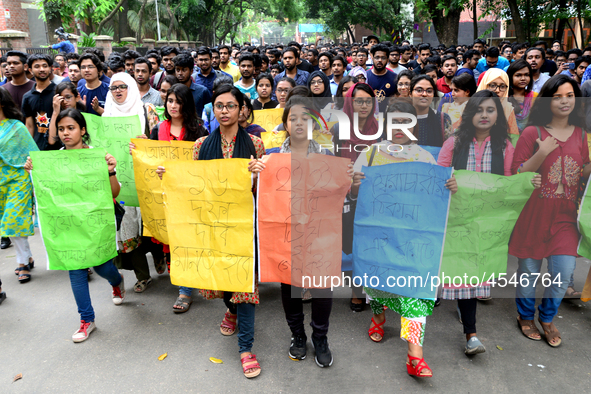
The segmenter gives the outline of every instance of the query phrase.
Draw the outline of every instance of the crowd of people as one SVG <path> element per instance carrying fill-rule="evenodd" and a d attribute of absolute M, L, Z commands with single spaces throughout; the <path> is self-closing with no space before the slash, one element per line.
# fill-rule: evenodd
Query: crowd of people
<path fill-rule="evenodd" d="M 354 213 L 365 166 L 371 166 L 379 158 L 350 148 L 360 143 L 370 145 L 395 161 L 414 161 L 503 176 L 535 171 L 534 192 L 518 218 L 508 252 L 518 258 L 518 273 L 527 277 L 539 275 L 544 258 L 551 276 L 571 279 L 547 286 L 539 308 L 538 321 L 549 346 L 560 346 L 561 336 L 553 321 L 563 297 L 581 296 L 572 282 L 579 238 L 577 213 L 581 184 L 591 173 L 583 104 L 580 97 L 591 97 L 591 47 L 565 50 L 557 40 L 549 48 L 545 40 L 533 44 L 504 42 L 490 47 L 482 40 L 458 46 L 381 42 L 371 35 L 366 42 L 348 45 L 291 43 L 262 46 L 238 45 L 186 49 L 169 46 L 148 50 L 144 56 L 133 50 L 105 57 L 101 49 L 89 48 L 79 55 L 64 44 L 56 56 L 9 51 L 0 60 L 3 79 L 0 89 L 0 230 L 2 250 L 15 245 L 17 265 L 15 272 L 20 283 L 30 282 L 35 264 L 27 238 L 34 235 L 34 193 L 28 172 L 34 172 L 29 151 L 91 148 L 93 130 L 89 130 L 82 112 L 107 117 L 138 115 L 142 126 L 137 137 L 163 141 L 194 141 L 193 160 L 244 158 L 254 176 L 264 170 L 266 159 L 272 152 L 334 155 L 350 159 L 351 188 L 343 204 L 343 271 L 351 271 Z M 367 335 L 377 343 L 384 338 L 385 310 L 392 309 L 401 315 L 401 334 L 408 346 L 407 371 L 412 376 L 431 377 L 433 373 L 422 356 L 426 319 L 442 299 L 455 300 L 466 337 L 465 354 L 485 353 L 485 345 L 477 338 L 476 321 L 477 300 L 491 299 L 489 282 L 476 286 L 442 286 L 438 300 L 412 298 L 353 285 L 349 308 L 360 313 L 368 303 L 373 313 Z M 132 291 L 142 293 L 153 283 L 146 254 L 152 254 L 156 274 L 170 272 L 170 247 L 143 235 L 140 208 L 123 206 L 125 213 L 117 231 L 118 256 L 94 268 L 68 271 L 81 322 L 71 340 L 84 342 L 97 326 L 87 284 L 94 272 L 107 280 L 111 286 L 114 305 L 121 305 L 127 292 L 120 269 L 133 270 L 137 280 Z M 312 302 L 312 340 L 317 365 L 328 368 L 334 362 L 327 337 L 332 306 L 331 289 L 304 289 L 281 283 L 281 296 L 287 322 L 292 333 L 288 357 L 301 361 L 307 356 L 302 302 Z M 226 308 L 220 327 L 221 335 L 237 335 L 242 368 L 247 379 L 260 375 L 262 368 L 253 352 L 256 305 L 260 303 L 257 282 L 253 294 L 197 289 L 207 299 L 223 298 Z M 361 134 L 375 136 L 372 141 L 362 140 L 351 130 L 351 140 L 338 140 L 339 125 L 319 132 L 332 136 L 333 150 L 307 138 L 310 98 L 318 108 L 340 109 L 352 119 L 356 113 Z M 535 320 L 535 285 L 529 285 L 517 284 L 516 303 L 518 328 L 529 340 L 543 339 Z M 395 112 L 416 115 L 417 125 L 411 128 L 417 142 L 399 130 L 389 139 L 375 134 L 380 127 L 377 112 Z M 282 122 L 272 131 L 253 123 L 253 110 L 283 108 Z M 174 313 L 184 313 L 190 309 L 196 289 L 182 286 L 172 308 Z M 261 133 L 284 131 L 288 134 L 280 148 L 265 149 Z M 106 154 L 112 197 L 119 195 L 116 167 L 118 158 Z M 445 183 L 452 194 L 458 190 L 454 176 Z M 387 150 L 390 145 L 403 145 L 404 150 Z M 166 177 L 165 167 L 156 169 L 160 178 Z M 0 284 L 0 303 L 7 297 Z"/>

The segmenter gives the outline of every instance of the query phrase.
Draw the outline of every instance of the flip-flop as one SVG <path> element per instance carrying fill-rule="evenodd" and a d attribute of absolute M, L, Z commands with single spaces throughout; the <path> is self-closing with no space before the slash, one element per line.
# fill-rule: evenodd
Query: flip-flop
<path fill-rule="evenodd" d="M 178 297 L 173 306 L 173 311 L 176 313 L 184 313 L 188 311 L 189 310 L 192 303 L 192 298 L 190 298 Z M 181 306 L 181 308 L 174 308 L 174 306 Z"/>
<path fill-rule="evenodd" d="M 5 292 L 0 292 L 0 305 L 7 297 Z"/>
<path fill-rule="evenodd" d="M 564 298 L 580 298 L 582 294 L 582 292 L 578 291 L 572 287 L 568 287 L 566 292 Z"/>

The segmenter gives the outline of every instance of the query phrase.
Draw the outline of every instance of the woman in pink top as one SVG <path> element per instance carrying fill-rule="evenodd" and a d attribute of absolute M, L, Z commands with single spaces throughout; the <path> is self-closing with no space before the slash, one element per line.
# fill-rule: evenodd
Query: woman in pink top
<path fill-rule="evenodd" d="M 457 170 L 468 170 L 510 176 L 514 150 L 509 138 L 507 122 L 501 102 L 496 94 L 487 90 L 483 90 L 474 94 L 466 105 L 459 128 L 443 145 L 438 158 L 438 164 L 447 167 L 453 166 Z M 485 348 L 476 335 L 476 318 L 477 298 L 490 298 L 490 286 L 487 282 L 478 286 L 460 285 L 462 286 L 444 285 L 442 299 L 457 300 L 467 342 L 465 348 L 465 354 L 476 354 L 485 352 Z"/>

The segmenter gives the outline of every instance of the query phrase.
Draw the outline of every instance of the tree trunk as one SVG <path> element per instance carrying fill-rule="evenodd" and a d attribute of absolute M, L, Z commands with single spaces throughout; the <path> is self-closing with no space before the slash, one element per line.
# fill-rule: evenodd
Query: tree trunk
<path fill-rule="evenodd" d="M 105 24 L 109 22 L 115 15 L 125 0 L 120 0 L 119 2 L 114 8 L 106 17 L 106 18 L 102 20 L 96 30 L 96 34 L 99 35 L 101 34 L 101 31 Z"/>
<path fill-rule="evenodd" d="M 558 26 L 556 30 L 556 34 L 554 36 L 555 39 L 560 41 L 562 44 L 564 34 L 564 30 L 566 29 L 567 18 L 560 18 L 558 21 Z M 558 6 L 558 13 L 564 12 L 566 8 L 567 4 L 567 0 L 560 0 Z"/>
<path fill-rule="evenodd" d="M 139 25 L 138 30 L 136 33 L 136 37 L 137 45 L 140 46 L 142 35 L 143 16 L 144 12 L 147 2 L 147 0 L 143 0 L 142 5 L 138 13 Z"/>
<path fill-rule="evenodd" d="M 49 41 L 50 45 L 57 43 L 57 39 L 54 36 L 54 31 L 58 28 L 62 26 L 62 22 L 60 13 L 59 9 L 61 5 L 61 1 L 57 0 L 44 0 L 43 5 L 45 12 L 46 21 Z"/>
<path fill-rule="evenodd" d="M 478 26 L 477 7 L 477 0 L 473 0 L 472 8 L 473 8 L 472 12 L 473 24 L 473 35 L 475 41 L 478 37 Z"/>
<path fill-rule="evenodd" d="M 352 31 L 352 30 L 348 24 L 347 25 L 347 31 L 349 38 L 349 44 L 353 44 L 355 41 L 355 37 Z"/>
<path fill-rule="evenodd" d="M 429 0 L 428 4 L 434 27 L 438 38 L 441 43 L 447 46 L 456 45 L 458 41 L 459 22 L 462 9 L 449 4 L 449 0 L 445 4 L 448 8 L 447 12 L 437 8 L 438 0 Z"/>
<path fill-rule="evenodd" d="M 513 25 L 515 29 L 516 39 L 517 37 L 517 42 L 522 43 L 526 41 L 526 36 L 524 28 L 523 21 L 520 14 L 518 5 L 517 0 L 507 0 L 507 3 L 510 9 L 512 20 Z"/>
<path fill-rule="evenodd" d="M 122 9 L 118 15 L 119 21 L 119 31 L 120 37 L 132 37 L 133 34 L 128 24 L 128 16 L 127 16 L 129 8 L 129 0 L 123 0 L 121 7 L 116 7 Z M 139 39 L 138 42 L 139 44 Z"/>

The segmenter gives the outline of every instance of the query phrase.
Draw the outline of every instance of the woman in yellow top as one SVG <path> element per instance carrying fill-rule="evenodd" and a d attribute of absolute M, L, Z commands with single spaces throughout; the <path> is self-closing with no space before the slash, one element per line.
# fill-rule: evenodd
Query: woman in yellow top
<path fill-rule="evenodd" d="M 501 100 L 505 116 L 508 122 L 509 134 L 514 134 L 519 135 L 519 129 L 517 123 L 513 105 L 508 101 L 509 89 L 510 84 L 508 74 L 503 70 L 495 68 L 491 68 L 484 74 L 478 87 L 477 92 L 484 90 L 488 90 L 496 93 Z"/>

